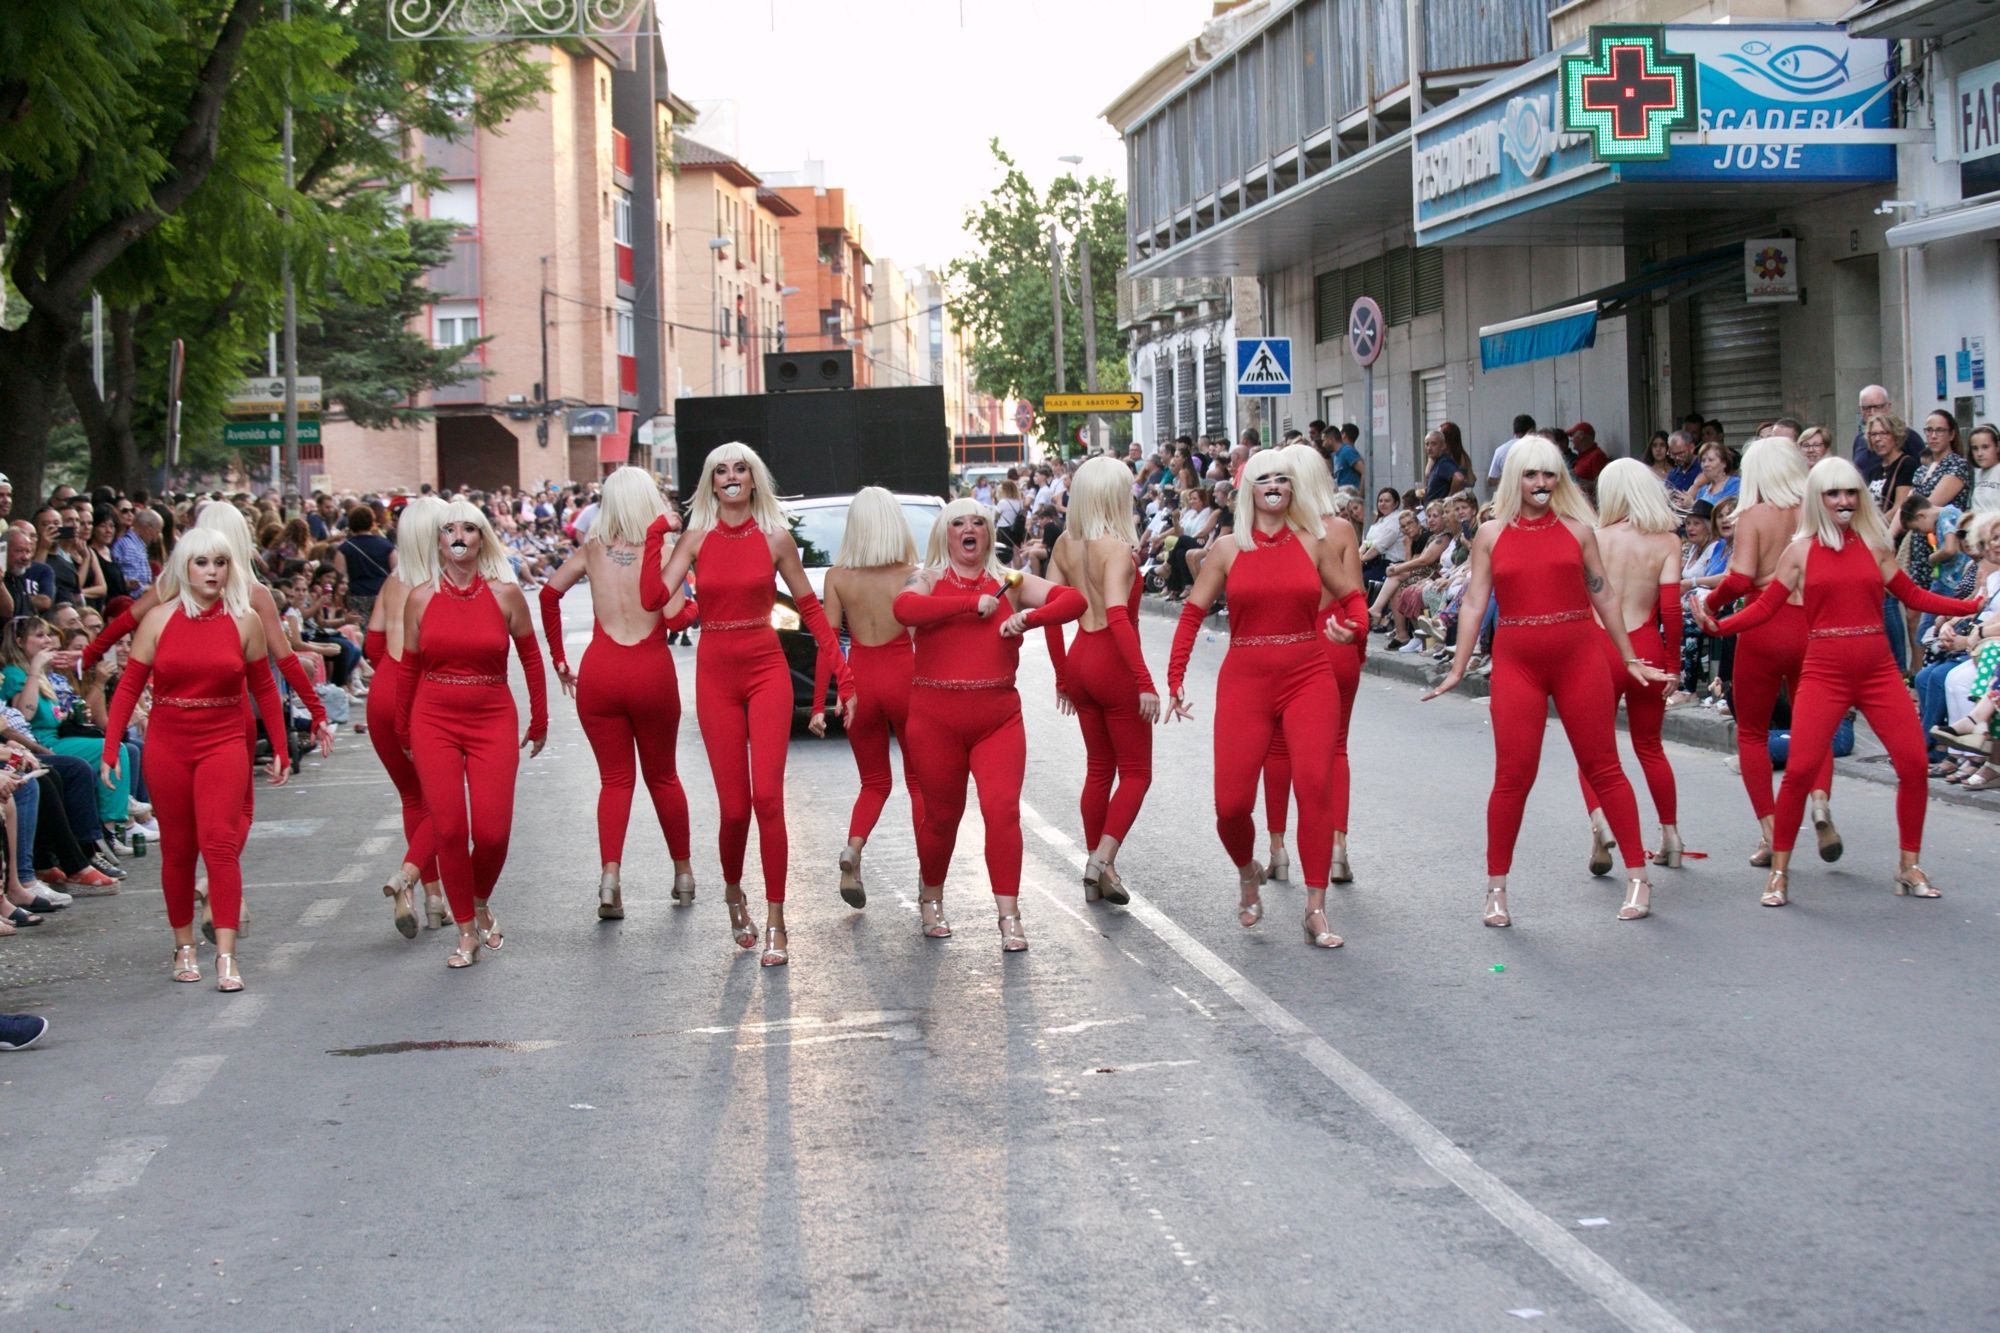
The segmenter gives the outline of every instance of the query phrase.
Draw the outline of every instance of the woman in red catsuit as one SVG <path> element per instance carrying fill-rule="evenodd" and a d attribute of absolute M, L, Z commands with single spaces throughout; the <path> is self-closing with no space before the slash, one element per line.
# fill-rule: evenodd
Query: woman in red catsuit
<path fill-rule="evenodd" d="M 1732 677 L 1732 711 L 1742 780 L 1761 831 L 1760 846 L 1749 862 L 1760 869 L 1772 865 L 1773 767 L 1769 746 L 1769 729 L 1781 685 L 1795 705 L 1808 643 L 1804 604 L 1795 594 L 1770 620 L 1737 636 Z M 1743 456 L 1735 542 L 1726 577 L 1707 595 L 1705 610 L 1713 618 L 1739 597 L 1768 587 L 1780 558 L 1798 532 L 1808 466 L 1795 445 L 1779 436 L 1755 441 Z M 1808 804 L 1822 861 L 1838 861 L 1844 848 L 1829 809 L 1833 754 L 1830 747 L 1816 759 L 1791 749 L 1792 763 L 1813 762 Z"/>
<path fill-rule="evenodd" d="M 1620 765 L 1615 737 L 1615 697 L 1606 673 L 1576 668 L 1601 656 L 1599 634 L 1609 635 L 1627 674 L 1644 687 L 1671 679 L 1636 656 L 1598 553 L 1591 513 L 1555 444 L 1529 436 L 1510 448 L 1495 499 L 1495 518 L 1482 525 L 1473 542 L 1471 575 L 1458 615 L 1461 627 L 1478 625 L 1493 594 L 1501 607 L 1492 660 L 1490 708 L 1497 769 L 1487 811 L 1489 880 L 1483 912 L 1484 925 L 1511 926 L 1505 887 L 1525 804 L 1537 772 L 1549 704 L 1552 698 L 1582 773 L 1602 803 L 1627 869 L 1627 891 L 1617 919 L 1634 920 L 1649 916 L 1651 887 L 1639 835 L 1636 799 Z M 1452 690 L 1463 678 L 1478 635 L 1461 631 L 1451 669 L 1425 700 Z"/>
<path fill-rule="evenodd" d="M 397 702 L 403 656 L 403 617 L 410 589 L 435 581 L 440 528 L 445 502 L 429 495 L 411 499 L 397 519 L 391 569 L 373 606 L 364 641 L 364 654 L 375 670 L 365 708 L 371 742 L 399 795 L 406 845 L 398 869 L 384 885 L 384 893 L 393 900 L 395 927 L 408 939 L 417 934 L 414 888 L 419 881 L 425 885 L 425 908 L 429 929 L 441 929 L 447 912 L 437 860 L 435 831 L 423 801 L 421 784 L 412 761 L 406 756 L 407 736 L 399 734 Z"/>
<path fill-rule="evenodd" d="M 864 487 L 851 500 L 835 561 L 823 580 L 825 612 L 830 626 L 847 628 L 851 685 L 840 692 L 839 708 L 862 783 L 852 810 L 847 843 L 839 858 L 839 894 L 850 907 L 865 907 L 866 891 L 861 869 L 861 855 L 893 788 L 889 752 L 891 731 L 904 749 L 905 784 L 910 796 L 914 829 L 922 826 L 922 801 L 911 772 L 907 741 L 914 661 L 912 636 L 893 616 L 893 602 L 917 567 L 918 552 L 907 521 L 893 494 L 880 487 Z M 825 735 L 824 702 L 838 662 L 836 653 L 818 653 L 811 731 Z"/>
<path fill-rule="evenodd" d="M 993 555 L 993 511 L 969 498 L 946 504 L 930 533 L 924 566 L 914 574 L 892 604 L 896 620 L 916 630 L 909 758 L 924 804 L 919 839 L 921 926 L 926 937 L 943 938 L 952 934 L 942 910 L 943 887 L 965 807 L 968 776 L 976 781 L 985 833 L 985 857 L 1004 952 L 1027 949 L 1018 907 L 1022 854 L 1020 798 L 1025 766 L 1025 734 L 1014 680 L 1022 633 L 1028 628 L 1075 619 L 1088 604 L 1078 591 L 1000 568 Z"/>
<path fill-rule="evenodd" d="M 1599 555 L 1634 656 L 1677 679 L 1679 675 L 1682 633 L 1680 586 L 1682 558 L 1678 519 L 1668 500 L 1662 479 L 1637 459 L 1618 459 L 1607 465 L 1597 477 Z M 1666 697 L 1662 689 L 1639 686 L 1627 672 L 1609 633 L 1597 637 L 1605 672 L 1616 698 L 1624 698 L 1630 736 L 1660 823 L 1662 840 L 1654 864 L 1679 869 L 1685 851 L 1677 826 L 1677 784 L 1661 739 Z M 1609 873 L 1615 837 L 1587 775 L 1578 773 L 1593 830 L 1592 875 Z"/>
<path fill-rule="evenodd" d="M 108 720 L 102 770 L 107 786 L 115 781 L 125 730 L 150 677 L 153 702 L 143 763 L 161 831 L 162 885 L 175 942 L 171 974 L 176 982 L 199 982 L 194 942 L 194 865 L 198 853 L 207 864 L 216 950 L 217 989 L 228 993 L 244 989 L 235 954 L 242 896 L 240 815 L 244 790 L 251 782 L 251 758 L 238 729 L 239 701 L 247 689 L 255 693 L 265 719 L 281 718 L 261 620 L 249 608 L 249 569 L 236 560 L 224 536 L 198 527 L 182 536 L 156 585 L 160 603 L 141 620 Z M 288 754 L 281 729 L 273 734 L 272 784 L 287 780 Z"/>
<path fill-rule="evenodd" d="M 788 856 L 783 785 L 793 703 L 792 681 L 774 625 L 778 616 L 774 576 L 782 577 L 805 627 L 812 632 L 821 651 L 839 655 L 838 643 L 805 574 L 767 467 L 749 446 L 732 442 L 713 449 L 704 463 L 686 534 L 665 553 L 666 516 L 652 523 L 641 562 L 642 606 L 662 610 L 692 570 L 698 580 L 703 613 L 696 663 L 696 701 L 701 734 L 717 790 L 720 811 L 719 848 L 733 937 L 741 948 L 753 948 L 758 939 L 740 883 L 751 817 L 755 812 L 768 915 L 760 964 L 775 967 L 789 962 L 784 906 Z"/>
<path fill-rule="evenodd" d="M 1896 807 L 1901 853 L 1893 883 L 1895 894 L 1934 899 L 1941 895 L 1918 864 L 1927 802 L 1928 771 L 1923 732 L 1909 693 L 1883 634 L 1883 588 L 1912 609 L 1954 616 L 1976 614 L 1983 601 L 1944 597 L 1919 587 L 1895 561 L 1891 539 L 1857 469 L 1844 458 L 1828 456 L 1810 470 L 1800 509 L 1800 534 L 1780 557 L 1771 583 L 1752 606 L 1717 625 L 1702 606 L 1696 615 L 1710 633 L 1736 633 L 1773 620 L 1794 593 L 1802 594 L 1808 645 L 1793 708 L 1789 763 L 1775 803 L 1771 870 L 1761 902 L 1774 908 L 1788 904 L 1788 865 L 1822 750 L 1830 753 L 1834 731 L 1849 709 L 1858 707 L 1888 752 L 1898 780 Z"/>
<path fill-rule="evenodd" d="M 1339 725 L 1341 695 L 1321 642 L 1330 637 L 1344 643 L 1355 631 L 1340 613 L 1321 618 L 1322 600 L 1342 601 L 1350 590 L 1319 516 L 1298 500 L 1295 457 L 1282 450 L 1260 450 L 1244 468 L 1245 485 L 1237 492 L 1232 540 L 1210 548 L 1179 620 L 1169 665 L 1170 717 L 1192 717 L 1184 696 L 1184 674 L 1199 627 L 1218 595 L 1227 592 L 1232 639 L 1218 675 L 1213 742 L 1216 828 L 1239 877 L 1239 924 L 1249 928 L 1261 921 L 1264 868 L 1254 859 L 1256 787 L 1275 734 L 1283 732 L 1299 797 L 1299 855 L 1307 890 L 1304 932 L 1315 947 L 1337 948 L 1344 942 L 1329 926 L 1324 906 L 1333 846 L 1332 739 Z"/>
<path fill-rule="evenodd" d="M 1299 503 L 1320 514 L 1327 544 L 1331 546 L 1345 586 L 1353 588 L 1337 602 L 1330 595 L 1323 598 L 1319 613 L 1322 623 L 1337 613 L 1351 624 L 1365 624 L 1368 606 L 1357 538 L 1352 524 L 1338 515 L 1337 495 L 1323 455 L 1303 441 L 1284 447 L 1293 464 Z M 1341 710 L 1332 741 L 1332 793 L 1333 845 L 1330 873 L 1331 883 L 1352 882 L 1347 839 L 1351 787 L 1347 736 L 1366 652 L 1367 635 L 1357 633 L 1350 643 L 1324 638 L 1322 642 L 1341 694 Z M 1281 731 L 1275 732 L 1264 770 L 1267 828 L 1271 844 L 1267 875 L 1275 881 L 1288 878 L 1290 862 L 1284 842 L 1291 788 L 1290 757 Z"/>
<path fill-rule="evenodd" d="M 621 865 L 637 775 L 641 770 L 675 868 L 672 902 L 691 905 L 695 896 L 687 801 L 676 771 L 676 750 L 681 707 L 678 680 L 667 642 L 668 634 L 694 618 L 693 604 L 676 595 L 664 616 L 641 605 L 640 568 L 648 527 L 667 512 L 656 483 L 647 471 L 629 466 L 617 469 L 603 484 L 596 516 L 586 538 L 540 590 L 539 603 L 550 659 L 566 692 L 576 699 L 579 719 L 601 771 L 597 815 L 601 867 L 597 909 L 599 920 L 623 920 Z M 567 662 L 561 611 L 562 593 L 587 577 L 594 616 L 593 636 L 576 674 Z"/>
<path fill-rule="evenodd" d="M 462 969 L 476 963 L 481 946 L 498 952 L 505 940 L 488 903 L 508 854 L 520 749 L 539 755 L 545 741 L 548 721 L 544 668 L 527 602 L 483 512 L 465 499 L 450 501 L 442 517 L 437 578 L 408 595 L 404 616 L 404 649 L 398 699 L 398 732 L 405 734 L 435 831 L 440 869 L 460 938 L 446 965 Z M 509 638 L 522 664 L 530 701 L 530 725 L 517 744 L 518 713 L 506 676 Z"/>
<path fill-rule="evenodd" d="M 1126 904 L 1130 899 L 1114 862 L 1144 800 L 1152 778 L 1153 726 L 1160 717 L 1160 699 L 1145 663 L 1135 621 L 1143 587 L 1137 566 L 1131 471 L 1126 462 L 1097 455 L 1082 463 L 1070 479 L 1067 528 L 1056 541 L 1047 566 L 1051 580 L 1080 590 L 1087 602 L 1074 643 L 1066 651 L 1060 625 L 1046 625 L 1045 635 L 1056 669 L 1059 706 L 1076 713 L 1088 756 L 1079 806 L 1088 856 L 1082 876 L 1086 900 Z"/>

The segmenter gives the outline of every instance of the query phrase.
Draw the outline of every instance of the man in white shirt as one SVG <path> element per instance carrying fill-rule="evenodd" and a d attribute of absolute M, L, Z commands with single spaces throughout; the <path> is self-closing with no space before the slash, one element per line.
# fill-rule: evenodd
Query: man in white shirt
<path fill-rule="evenodd" d="M 1492 456 L 1487 479 L 1487 493 L 1490 498 L 1497 489 L 1508 453 L 1516 442 L 1536 431 L 1536 422 L 1532 416 L 1524 413 L 1516 416 L 1513 422 L 1513 437 L 1501 443 L 1496 447 Z"/>

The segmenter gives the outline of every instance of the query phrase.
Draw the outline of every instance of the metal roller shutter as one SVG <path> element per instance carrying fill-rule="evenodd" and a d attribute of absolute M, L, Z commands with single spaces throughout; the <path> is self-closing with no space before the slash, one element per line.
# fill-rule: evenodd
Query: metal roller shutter
<path fill-rule="evenodd" d="M 1725 439 L 1739 451 L 1754 435 L 1758 423 L 1782 415 L 1778 329 L 1779 306 L 1746 304 L 1738 285 L 1732 284 L 1694 296 L 1693 304 L 1694 409 L 1724 423 Z"/>
<path fill-rule="evenodd" d="M 1420 373 L 1418 377 L 1423 427 L 1425 433 L 1440 426 L 1446 418 L 1446 373 L 1442 370 Z"/>

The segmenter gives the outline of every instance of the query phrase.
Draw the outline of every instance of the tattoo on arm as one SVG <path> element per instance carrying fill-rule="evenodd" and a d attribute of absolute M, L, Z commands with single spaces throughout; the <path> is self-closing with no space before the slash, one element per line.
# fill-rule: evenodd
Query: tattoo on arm
<path fill-rule="evenodd" d="M 1608 584 L 1602 575 L 1594 571 L 1586 569 L 1586 584 L 1588 591 L 1594 595 L 1603 592 Z"/>

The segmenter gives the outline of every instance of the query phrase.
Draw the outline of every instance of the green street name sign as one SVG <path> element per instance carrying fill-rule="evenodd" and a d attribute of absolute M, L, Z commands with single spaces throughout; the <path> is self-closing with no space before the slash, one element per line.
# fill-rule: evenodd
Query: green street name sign
<path fill-rule="evenodd" d="M 232 446 L 281 446 L 284 442 L 284 425 L 282 421 L 226 421 L 224 425 L 224 444 Z M 297 441 L 301 444 L 317 444 L 321 442 L 321 423 L 316 420 L 300 420 L 297 426 Z"/>

